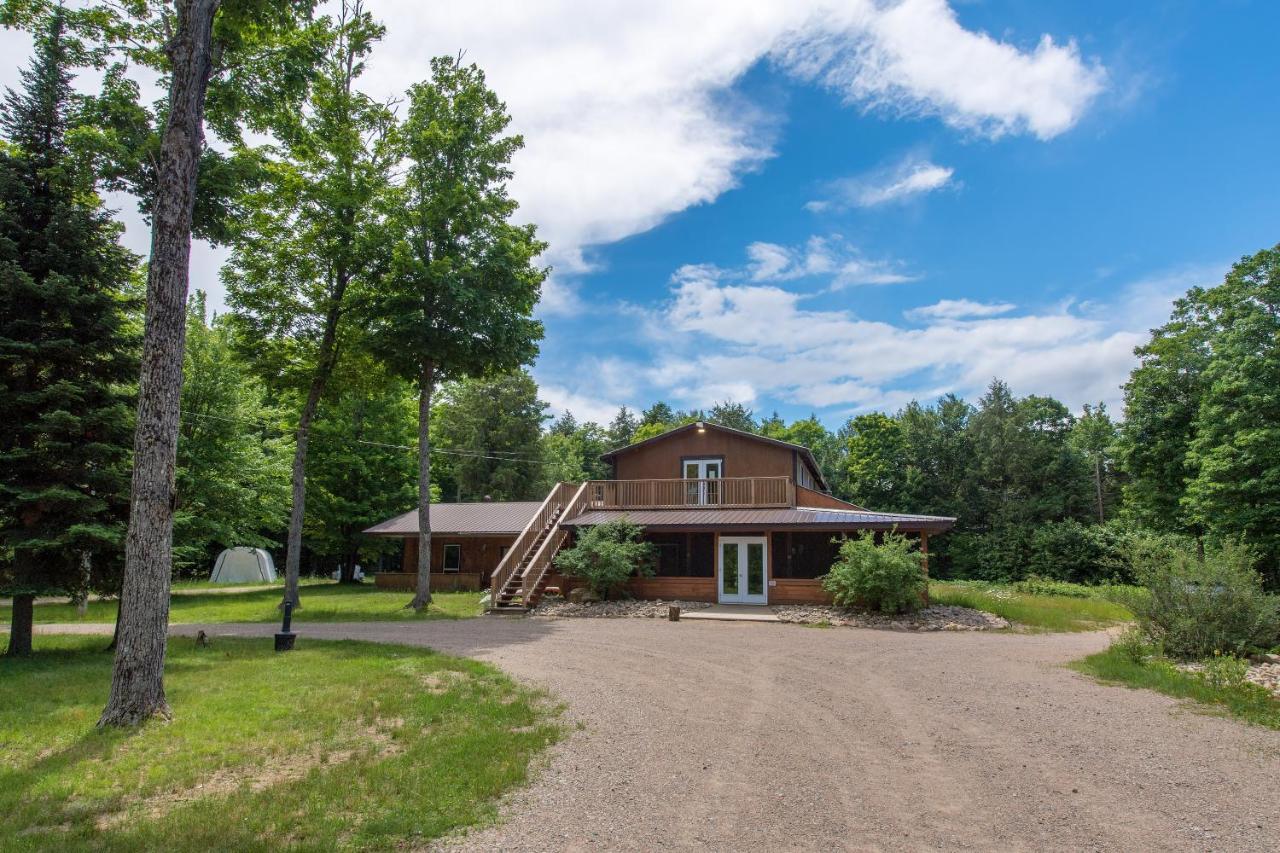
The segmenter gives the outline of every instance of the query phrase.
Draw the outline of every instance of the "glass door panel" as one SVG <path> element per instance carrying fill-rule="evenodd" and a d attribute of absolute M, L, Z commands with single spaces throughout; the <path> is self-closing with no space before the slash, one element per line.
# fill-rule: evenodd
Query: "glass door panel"
<path fill-rule="evenodd" d="M 764 547 L 763 543 L 753 543 L 745 544 L 747 553 L 746 566 L 746 592 L 748 596 L 763 596 L 765 592 L 765 578 Z"/>
<path fill-rule="evenodd" d="M 739 547 L 738 543 L 730 541 L 721 543 L 721 598 L 736 598 L 739 594 L 740 583 L 739 560 Z"/>

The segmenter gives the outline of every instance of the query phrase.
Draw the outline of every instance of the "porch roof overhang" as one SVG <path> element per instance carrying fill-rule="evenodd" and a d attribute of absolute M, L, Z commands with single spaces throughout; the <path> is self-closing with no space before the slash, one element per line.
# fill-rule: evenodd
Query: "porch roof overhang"
<path fill-rule="evenodd" d="M 954 526 L 955 518 L 948 517 L 804 507 L 725 509 L 709 507 L 686 509 L 589 510 L 560 523 L 567 528 L 587 527 L 622 518 L 649 529 L 670 530 L 761 531 L 778 529 L 831 531 L 848 530 L 887 530 L 897 528 L 902 531 L 934 533 L 944 532 Z"/>

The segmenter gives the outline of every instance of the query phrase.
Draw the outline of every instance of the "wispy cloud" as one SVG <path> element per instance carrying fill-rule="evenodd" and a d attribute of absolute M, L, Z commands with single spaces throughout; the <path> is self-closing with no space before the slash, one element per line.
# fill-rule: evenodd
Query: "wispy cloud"
<path fill-rule="evenodd" d="M 852 207 L 869 208 L 894 202 L 900 202 L 942 189 L 953 184 L 954 169 L 936 164 L 926 159 L 907 157 L 891 167 L 831 182 L 823 198 L 812 200 L 804 206 L 813 213 Z"/>
<path fill-rule="evenodd" d="M 1006 302 L 986 303 L 965 299 L 944 299 L 931 305 L 915 308 L 904 312 L 904 316 L 909 320 L 920 321 L 955 320 L 989 317 L 1008 313 L 1016 309 L 1016 304 Z"/>
<path fill-rule="evenodd" d="M 859 249 L 850 245 L 839 235 L 823 236 L 814 235 L 802 246 L 790 247 L 768 242 L 755 242 L 747 246 L 748 262 L 744 271 L 747 279 L 754 282 L 778 282 L 813 277 L 826 278 L 831 289 L 841 289 L 848 286 L 897 284 L 912 281 L 917 277 L 902 272 L 900 263 L 891 260 L 867 258 Z"/>

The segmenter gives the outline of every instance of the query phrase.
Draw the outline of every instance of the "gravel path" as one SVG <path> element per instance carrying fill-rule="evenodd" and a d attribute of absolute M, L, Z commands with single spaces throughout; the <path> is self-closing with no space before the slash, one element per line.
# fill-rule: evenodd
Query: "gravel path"
<path fill-rule="evenodd" d="M 418 644 L 490 661 L 561 696 L 583 726 L 557 747 L 534 783 L 503 805 L 504 823 L 452 842 L 454 847 L 476 850 L 688 849 L 1280 850 L 1274 795 L 1280 788 L 1280 733 L 1196 712 L 1154 692 L 1103 686 L 1060 666 L 1106 645 L 1103 634 L 1028 635 L 816 629 L 792 625 L 639 620 L 485 618 L 455 622 L 300 625 L 302 637 L 343 637 Z M 212 634 L 268 635 L 272 625 L 202 626 Z"/>

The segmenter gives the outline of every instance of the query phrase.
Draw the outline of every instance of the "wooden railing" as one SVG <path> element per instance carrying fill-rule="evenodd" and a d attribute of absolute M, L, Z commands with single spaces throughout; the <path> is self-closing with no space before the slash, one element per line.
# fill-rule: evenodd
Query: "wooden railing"
<path fill-rule="evenodd" d="M 604 480 L 588 481 L 587 507 L 594 509 L 725 507 L 788 507 L 794 505 L 794 487 L 789 476 L 724 478 L 625 480 Z"/>
<path fill-rule="evenodd" d="M 549 493 L 547 497 L 503 557 L 491 575 L 491 589 L 495 595 L 502 589 L 543 530 L 570 499 L 579 487 L 571 483 L 558 483 Z"/>
<path fill-rule="evenodd" d="M 534 604 L 533 595 L 543 576 L 551 567 L 553 560 L 569 533 L 557 524 L 523 572 L 521 587 L 521 600 L 527 606 Z M 560 518 L 565 519 L 573 517 L 587 508 L 588 483 L 583 483 L 565 505 Z"/>

